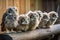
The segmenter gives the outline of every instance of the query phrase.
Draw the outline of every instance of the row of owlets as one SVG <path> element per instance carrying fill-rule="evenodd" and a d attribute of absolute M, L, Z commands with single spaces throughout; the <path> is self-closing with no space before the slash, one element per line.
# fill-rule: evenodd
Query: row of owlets
<path fill-rule="evenodd" d="M 50 28 L 50 25 L 53 25 L 56 21 L 58 17 L 58 13 L 57 13 L 54 11 L 48 12 L 50 13 L 39 11 L 41 10 L 37 11 L 29 11 L 28 13 L 19 15 L 17 11 L 18 11 L 16 7 L 9 7 L 6 11 L 3 16 L 1 25 L 2 27 L 2 31 L 8 31 L 6 32 L 12 31 L 13 31 L 13 30 L 17 32 L 20 31 L 28 31 L 35 30 L 37 28 Z"/>

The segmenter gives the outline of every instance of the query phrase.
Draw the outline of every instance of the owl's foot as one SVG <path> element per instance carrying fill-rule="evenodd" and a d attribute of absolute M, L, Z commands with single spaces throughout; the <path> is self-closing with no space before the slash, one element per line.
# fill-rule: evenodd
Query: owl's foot
<path fill-rule="evenodd" d="M 6 33 L 9 33 L 10 32 L 6 27 Z"/>
<path fill-rule="evenodd" d="M 10 33 L 10 31 L 8 30 L 6 30 L 6 33 Z"/>
<path fill-rule="evenodd" d="M 11 32 L 15 32 L 12 28 L 11 31 Z"/>

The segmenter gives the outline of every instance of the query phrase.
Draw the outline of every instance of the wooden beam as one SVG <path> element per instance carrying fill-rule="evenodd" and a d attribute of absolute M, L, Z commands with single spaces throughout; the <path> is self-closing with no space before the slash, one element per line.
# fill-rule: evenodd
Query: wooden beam
<path fill-rule="evenodd" d="M 55 24 L 57 25 L 52 25 L 50 29 L 39 29 L 27 32 L 19 33 L 9 33 L 8 35 L 14 40 L 36 40 L 46 38 L 54 34 L 55 35 L 59 33 L 60 33 L 60 24 Z"/>

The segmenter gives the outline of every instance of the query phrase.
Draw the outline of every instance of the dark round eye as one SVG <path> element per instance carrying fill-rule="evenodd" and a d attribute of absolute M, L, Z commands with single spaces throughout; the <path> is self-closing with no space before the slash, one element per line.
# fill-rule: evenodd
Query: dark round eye
<path fill-rule="evenodd" d="M 8 11 L 8 13 L 11 13 L 12 11 L 11 7 Z"/>
<path fill-rule="evenodd" d="M 56 17 L 56 15 L 54 14 L 51 16 Z"/>
<path fill-rule="evenodd" d="M 8 13 L 11 13 L 11 11 L 8 11 Z"/>
<path fill-rule="evenodd" d="M 41 16 L 42 15 L 38 12 L 37 12 L 39 16 L 40 18 Z"/>
<path fill-rule="evenodd" d="M 14 10 L 17 11 L 17 10 L 18 9 Z"/>
<path fill-rule="evenodd" d="M 21 18 L 21 22 L 25 21 L 25 19 L 23 18 Z"/>
<path fill-rule="evenodd" d="M 35 15 L 31 15 L 30 18 L 33 18 L 34 16 Z"/>
<path fill-rule="evenodd" d="M 16 19 L 16 17 L 13 18 Z"/>

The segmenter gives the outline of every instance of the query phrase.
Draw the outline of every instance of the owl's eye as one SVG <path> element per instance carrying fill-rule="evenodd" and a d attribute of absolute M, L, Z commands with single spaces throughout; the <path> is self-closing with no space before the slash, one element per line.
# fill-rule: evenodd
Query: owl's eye
<path fill-rule="evenodd" d="M 15 19 L 16 19 L 15 15 L 14 18 Z"/>
<path fill-rule="evenodd" d="M 10 8 L 8 11 L 8 13 L 12 13 L 10 12 L 14 11 Z"/>
<path fill-rule="evenodd" d="M 38 15 L 35 16 L 38 17 Z"/>
<path fill-rule="evenodd" d="M 21 18 L 22 23 L 24 21 L 26 20 L 23 18 Z"/>
<path fill-rule="evenodd" d="M 8 11 L 8 13 L 11 13 L 11 11 Z"/>
<path fill-rule="evenodd" d="M 39 17 L 41 17 L 41 15 L 38 11 Z"/>
<path fill-rule="evenodd" d="M 39 14 L 39 17 L 41 17 L 41 14 Z"/>
<path fill-rule="evenodd" d="M 17 11 L 17 9 L 14 10 Z"/>
<path fill-rule="evenodd" d="M 56 15 L 54 14 L 51 16 L 56 17 Z"/>

